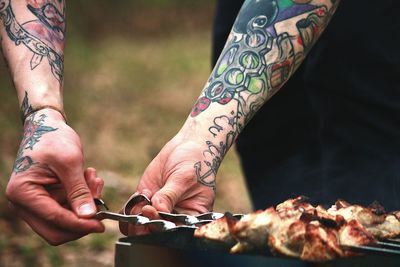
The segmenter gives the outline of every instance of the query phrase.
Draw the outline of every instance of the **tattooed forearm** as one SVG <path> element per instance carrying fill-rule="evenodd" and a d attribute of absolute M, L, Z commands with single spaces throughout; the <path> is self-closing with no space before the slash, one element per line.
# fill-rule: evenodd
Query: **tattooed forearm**
<path fill-rule="evenodd" d="M 320 1 L 292 0 L 247 0 L 241 10 L 235 23 L 229 39 L 203 92 L 193 109 L 191 115 L 195 117 L 205 110 L 212 104 L 226 105 L 232 101 L 238 102 L 245 118 L 255 100 L 260 97 L 265 100 L 283 85 L 303 59 L 305 55 L 327 24 L 339 1 L 333 0 Z M 330 3 L 330 7 L 318 3 L 322 2 Z"/>
<path fill-rule="evenodd" d="M 238 132 L 236 128 L 238 125 L 235 120 L 235 117 L 221 116 L 214 119 L 214 124 L 209 128 L 209 132 L 215 137 L 216 137 L 222 133 L 226 133 L 224 136 L 224 140 L 215 145 L 212 141 L 207 141 L 207 149 L 203 153 L 204 158 L 203 162 L 199 161 L 194 166 L 197 179 L 199 183 L 212 188 L 216 192 L 216 175 L 220 165 L 223 159 L 229 148 L 233 143 L 237 136 Z M 202 166 L 204 163 L 205 169 L 204 173 L 202 170 Z"/>
<path fill-rule="evenodd" d="M 24 155 L 27 150 L 32 151 L 35 145 L 40 142 L 40 138 L 45 134 L 57 130 L 57 128 L 53 128 L 45 125 L 46 116 L 44 113 L 36 118 L 36 114 L 34 113 L 26 119 L 24 126 L 24 132 L 23 137 L 13 168 L 13 172 L 20 173 L 25 171 L 29 169 L 35 162 L 31 156 Z M 30 107 L 27 96 L 26 94 L 26 106 Z"/>
<path fill-rule="evenodd" d="M 43 62 L 43 58 L 47 58 L 47 61 L 55 78 L 61 83 L 63 82 L 63 54 L 65 34 L 65 2 L 62 0 L 27 0 L 27 8 L 37 19 L 22 23 L 17 20 L 12 5 L 12 0 L 0 0 L 0 19 L 3 24 L 8 37 L 18 46 L 22 44 L 33 53 L 30 62 L 30 69 L 33 70 Z"/>
<path fill-rule="evenodd" d="M 196 163 L 195 168 L 198 181 L 203 184 L 206 179 L 214 181 L 217 169 L 227 151 L 246 124 L 266 101 L 277 92 L 290 77 L 300 64 L 327 24 L 339 4 L 339 0 L 247 0 L 239 13 L 227 43 L 200 97 L 192 109 L 191 116 L 193 118 L 214 107 L 225 106 L 225 113 L 216 116 L 209 130 L 214 139 L 206 141 L 207 148 L 204 152 L 205 161 Z M 224 126 L 221 125 L 220 121 L 225 121 Z"/>

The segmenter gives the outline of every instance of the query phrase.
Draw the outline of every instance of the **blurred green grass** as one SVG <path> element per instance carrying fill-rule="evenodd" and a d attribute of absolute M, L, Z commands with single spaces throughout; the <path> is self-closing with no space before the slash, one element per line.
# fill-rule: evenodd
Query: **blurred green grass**
<path fill-rule="evenodd" d="M 210 34 L 212 19 L 213 1 L 151 0 L 111 2 L 100 0 L 96 1 L 69 1 L 69 15 L 68 36 L 65 57 L 65 107 L 71 125 L 80 135 L 84 146 L 86 166 L 92 166 L 98 169 L 101 177 L 105 179 L 104 198 L 113 210 L 117 210 L 135 189 L 137 182 L 147 165 L 163 146 L 180 128 L 210 74 Z M 112 266 L 114 241 L 119 237 L 117 225 L 113 222 L 106 222 L 107 232 L 101 235 L 93 235 L 60 247 L 50 247 L 34 234 L 8 210 L 4 192 L 18 147 L 21 129 L 16 96 L 3 62 L 0 59 L 0 176 L 0 266 L 107 266 Z M 244 185 L 237 157 L 232 148 L 221 166 L 218 178 L 218 192 L 215 210 L 223 211 L 246 212 L 251 208 Z"/>

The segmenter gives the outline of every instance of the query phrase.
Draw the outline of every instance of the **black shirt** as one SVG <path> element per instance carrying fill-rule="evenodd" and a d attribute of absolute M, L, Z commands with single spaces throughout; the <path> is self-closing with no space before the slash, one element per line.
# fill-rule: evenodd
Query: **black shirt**
<path fill-rule="evenodd" d="M 370 1 L 360 0 L 343 0 L 331 22 L 300 68 L 278 94 L 265 104 L 247 126 L 238 139 L 237 146 L 252 197 L 257 208 L 264 208 L 296 195 L 307 195 L 318 203 L 331 204 L 338 198 L 342 198 L 352 203 L 367 205 L 376 200 L 390 210 L 400 210 L 400 37 L 400 22 L 397 14 L 400 9 L 400 2 L 395 0 Z M 214 35 L 214 56 L 219 54 L 242 1 L 218 1 Z"/>

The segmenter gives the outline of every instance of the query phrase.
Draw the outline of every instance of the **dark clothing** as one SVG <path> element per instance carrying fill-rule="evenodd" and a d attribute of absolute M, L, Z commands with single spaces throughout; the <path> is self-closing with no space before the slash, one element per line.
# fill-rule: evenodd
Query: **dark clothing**
<path fill-rule="evenodd" d="M 330 24 L 299 69 L 284 87 L 269 101 L 265 104 L 241 134 L 237 142 L 237 147 L 253 201 L 256 208 L 265 208 L 278 203 L 292 196 L 305 195 L 319 203 L 332 204 L 337 198 L 342 198 L 352 203 L 367 205 L 376 200 L 389 210 L 400 210 L 400 52 L 399 45 L 400 23 L 397 18 L 400 2 L 396 0 L 368 1 L 360 0 L 345 1 L 340 4 Z M 213 55 L 219 55 L 243 0 L 219 0 L 217 4 L 214 34 Z M 214 64 L 217 56 L 213 56 Z"/>

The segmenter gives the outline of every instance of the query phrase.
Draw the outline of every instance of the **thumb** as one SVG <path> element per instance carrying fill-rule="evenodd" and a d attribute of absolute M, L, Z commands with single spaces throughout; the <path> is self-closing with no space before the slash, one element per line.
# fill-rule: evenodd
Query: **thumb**
<path fill-rule="evenodd" d="M 167 182 L 160 190 L 155 193 L 151 200 L 152 204 L 152 205 L 156 210 L 164 212 L 172 212 L 177 202 L 180 201 L 185 191 L 182 186 L 177 184 L 173 182 Z"/>
<path fill-rule="evenodd" d="M 84 218 L 89 218 L 94 216 L 96 212 L 96 207 L 90 190 L 83 175 L 83 170 L 82 173 L 78 175 L 74 175 L 69 177 L 65 177 L 68 179 L 62 179 L 64 185 L 68 200 L 73 210 L 79 217 Z"/>

